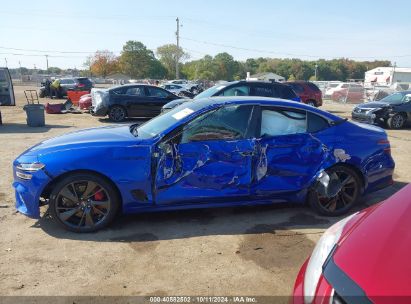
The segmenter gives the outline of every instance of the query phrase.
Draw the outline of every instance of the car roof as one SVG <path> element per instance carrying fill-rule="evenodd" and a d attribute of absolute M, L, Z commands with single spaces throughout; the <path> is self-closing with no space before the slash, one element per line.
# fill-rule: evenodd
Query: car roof
<path fill-rule="evenodd" d="M 196 102 L 197 108 L 216 107 L 223 105 L 238 104 L 251 104 L 268 105 L 282 107 L 287 107 L 299 110 L 309 111 L 310 112 L 315 113 L 333 121 L 338 121 L 343 119 L 343 118 L 303 103 L 279 98 L 274 98 L 255 96 L 231 96 L 229 97 L 215 97 L 201 98 L 191 102 Z"/>
<path fill-rule="evenodd" d="M 161 87 L 153 85 L 142 83 L 133 83 L 131 84 L 127 84 L 115 86 L 108 89 L 109 90 L 115 90 L 115 89 L 128 87 L 141 86 L 154 87 L 163 89 Z"/>

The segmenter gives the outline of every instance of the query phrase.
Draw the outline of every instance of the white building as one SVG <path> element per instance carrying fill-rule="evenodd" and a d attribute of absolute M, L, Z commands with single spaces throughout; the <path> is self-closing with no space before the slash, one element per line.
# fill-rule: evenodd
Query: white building
<path fill-rule="evenodd" d="M 246 79 L 250 80 L 257 80 L 270 81 L 281 82 L 285 81 L 285 77 L 281 76 L 274 73 L 268 72 L 266 73 L 260 73 L 252 75 Z"/>
<path fill-rule="evenodd" d="M 365 72 L 365 77 L 364 82 L 368 85 L 372 84 L 379 85 L 391 85 L 398 82 L 401 83 L 411 83 L 411 68 L 389 67 L 379 67 Z"/>

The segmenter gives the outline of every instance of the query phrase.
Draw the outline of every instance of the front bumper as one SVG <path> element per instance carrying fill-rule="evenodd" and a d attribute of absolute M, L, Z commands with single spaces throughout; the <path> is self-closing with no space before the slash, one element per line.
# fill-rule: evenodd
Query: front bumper
<path fill-rule="evenodd" d="M 373 114 L 364 114 L 360 113 L 352 112 L 352 119 L 359 122 L 371 124 L 375 124 L 376 118 Z"/>
<path fill-rule="evenodd" d="M 15 206 L 18 212 L 22 213 L 29 217 L 34 218 L 39 218 L 40 216 L 39 204 L 40 196 L 47 184 L 51 181 L 50 177 L 46 174 L 44 170 L 40 170 L 35 172 L 31 172 L 21 171 L 14 167 L 14 179 L 13 186 L 15 190 L 15 197 L 16 201 Z M 18 171 L 32 176 L 31 179 L 23 179 L 17 176 Z"/>

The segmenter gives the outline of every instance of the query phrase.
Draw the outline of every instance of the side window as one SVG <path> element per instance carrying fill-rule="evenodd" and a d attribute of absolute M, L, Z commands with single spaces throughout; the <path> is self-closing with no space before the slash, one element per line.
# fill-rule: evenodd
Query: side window
<path fill-rule="evenodd" d="M 148 87 L 148 93 L 150 97 L 154 97 L 165 98 L 170 95 L 169 94 L 169 93 L 159 88 L 153 87 Z"/>
<path fill-rule="evenodd" d="M 262 108 L 261 115 L 261 127 L 260 136 L 277 136 L 294 134 L 303 133 L 307 133 L 306 113 L 288 110 L 276 109 L 266 109 Z"/>
<path fill-rule="evenodd" d="M 253 106 L 246 105 L 248 106 L 232 106 L 224 107 L 210 113 L 207 113 L 193 120 L 183 130 L 181 139 L 181 143 L 212 140 L 237 140 L 247 138 L 249 131 L 250 119 L 252 112 Z"/>
<path fill-rule="evenodd" d="M 305 92 L 304 91 L 304 90 L 303 86 L 297 83 L 289 83 L 289 84 L 292 88 L 297 94 Z"/>
<path fill-rule="evenodd" d="M 66 79 L 61 79 L 60 82 L 60 84 L 68 84 L 68 80 Z"/>
<path fill-rule="evenodd" d="M 240 85 L 242 86 L 237 86 L 229 88 L 223 91 L 219 96 L 249 96 L 250 94 L 250 87 L 246 85 Z"/>
<path fill-rule="evenodd" d="M 127 95 L 138 96 L 142 96 L 146 95 L 144 93 L 144 88 L 142 87 L 130 87 L 132 88 L 128 88 L 125 94 Z"/>
<path fill-rule="evenodd" d="M 327 120 L 317 115 L 310 112 L 308 112 L 307 115 L 307 124 L 308 132 L 310 133 L 314 133 L 325 129 L 329 127 L 329 124 Z"/>
<path fill-rule="evenodd" d="M 340 87 L 342 88 L 345 89 L 343 88 L 348 88 L 350 86 L 347 84 L 345 84 Z"/>
<path fill-rule="evenodd" d="M 253 88 L 254 91 L 252 95 L 255 96 L 268 97 L 272 97 L 276 95 L 272 86 L 268 85 L 264 86 L 265 85 L 254 85 Z"/>
<path fill-rule="evenodd" d="M 279 97 L 284 99 L 288 99 L 291 100 L 296 98 L 297 96 L 295 92 L 290 87 L 286 85 L 281 85 L 283 86 L 278 87 L 278 91 L 280 92 L 278 96 L 273 96 L 275 97 Z"/>

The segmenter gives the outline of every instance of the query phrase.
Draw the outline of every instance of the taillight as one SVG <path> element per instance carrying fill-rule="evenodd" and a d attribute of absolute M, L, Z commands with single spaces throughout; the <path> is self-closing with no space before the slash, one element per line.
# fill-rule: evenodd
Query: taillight
<path fill-rule="evenodd" d="M 380 145 L 385 145 L 388 147 L 384 148 L 384 152 L 388 154 L 392 154 L 391 153 L 390 143 L 388 139 L 382 139 L 378 141 L 377 144 Z"/>
<path fill-rule="evenodd" d="M 80 83 L 76 86 L 81 87 L 85 87 L 85 84 L 82 84 Z"/>

